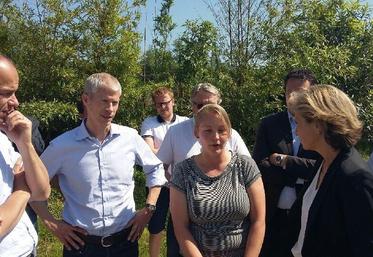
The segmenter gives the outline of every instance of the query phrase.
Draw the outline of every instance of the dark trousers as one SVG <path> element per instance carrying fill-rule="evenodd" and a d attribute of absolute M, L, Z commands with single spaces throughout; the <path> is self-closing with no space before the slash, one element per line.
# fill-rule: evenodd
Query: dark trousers
<path fill-rule="evenodd" d="M 180 253 L 180 249 L 175 235 L 172 220 L 170 215 L 167 230 L 167 257 L 182 257 L 182 255 Z"/>
<path fill-rule="evenodd" d="M 289 247 L 288 239 L 289 237 L 288 231 L 289 227 L 289 222 L 290 222 L 288 214 L 288 210 L 277 209 L 274 216 L 268 225 L 267 223 L 266 233 L 262 249 L 259 257 L 293 257 L 291 250 Z"/>
<path fill-rule="evenodd" d="M 79 251 L 74 249 L 70 251 L 64 247 L 63 252 L 63 257 L 139 257 L 138 248 L 138 241 L 133 242 L 127 241 L 125 237 L 122 242 L 118 243 L 106 248 L 101 246 L 102 245 L 86 243 Z"/>

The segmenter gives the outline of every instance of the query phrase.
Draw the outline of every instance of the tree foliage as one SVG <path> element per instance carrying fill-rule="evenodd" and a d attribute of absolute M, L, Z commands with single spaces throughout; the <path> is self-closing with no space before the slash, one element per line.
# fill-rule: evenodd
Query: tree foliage
<path fill-rule="evenodd" d="M 99 0 L 36 0 L 32 3 L 7 0 L 1 0 L 0 5 L 0 52 L 13 58 L 21 72 L 20 102 L 29 101 L 25 108 L 30 113 L 48 106 L 65 109 L 60 103 L 67 103 L 70 108 L 79 96 L 84 79 L 93 72 L 106 71 L 117 77 L 125 88 L 117 121 L 137 128 L 152 109 L 148 103 L 150 92 L 159 85 L 168 85 L 174 88 L 177 97 L 178 111 L 185 115 L 190 112 L 189 101 L 191 87 L 200 82 L 211 82 L 223 92 L 223 105 L 230 113 L 233 125 L 250 145 L 254 142 L 256 127 L 261 117 L 285 108 L 283 100 L 283 78 L 292 68 L 308 68 L 314 71 L 320 83 L 334 84 L 350 95 L 358 106 L 365 125 L 365 138 L 373 139 L 373 94 L 372 90 L 373 68 L 373 44 L 372 17 L 368 6 L 356 0 L 214 0 L 205 0 L 215 15 L 217 27 L 209 21 L 189 20 L 183 26 L 184 30 L 172 45 L 170 34 L 175 27 L 170 11 L 174 1 L 164 0 L 160 12 L 155 19 L 155 38 L 151 48 L 140 58 L 139 52 L 140 34 L 136 31 L 139 20 L 139 8 L 145 1 Z M 141 65 L 147 77 L 140 79 Z"/>
<path fill-rule="evenodd" d="M 50 101 L 57 100 L 74 102 L 80 93 L 84 79 L 92 73 L 104 71 L 109 72 L 116 76 L 123 85 L 134 84 L 139 70 L 138 60 L 139 54 L 139 35 L 136 29 L 139 18 L 137 6 L 130 6 L 122 1 L 116 0 L 101 1 L 97 0 L 90 1 L 62 0 L 37 0 L 33 3 L 26 1 L 21 5 L 10 1 L 2 2 L 0 26 L 4 32 L 0 33 L 0 51 L 13 59 L 17 65 L 21 75 L 20 97 L 23 102 L 35 99 L 42 99 Z"/>

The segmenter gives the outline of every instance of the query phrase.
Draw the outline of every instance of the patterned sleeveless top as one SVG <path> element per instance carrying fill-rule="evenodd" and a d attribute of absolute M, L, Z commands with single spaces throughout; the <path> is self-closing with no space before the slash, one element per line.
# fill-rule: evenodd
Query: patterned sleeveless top
<path fill-rule="evenodd" d="M 219 176 L 213 177 L 207 176 L 196 164 L 194 156 L 181 162 L 176 165 L 172 174 L 171 185 L 186 194 L 188 213 L 190 221 L 190 230 L 203 256 L 209 257 L 222 256 L 243 257 L 250 224 L 249 216 L 250 206 L 250 201 L 246 190 L 256 179 L 260 177 L 260 173 L 254 160 L 250 157 L 234 154 L 224 171 Z"/>

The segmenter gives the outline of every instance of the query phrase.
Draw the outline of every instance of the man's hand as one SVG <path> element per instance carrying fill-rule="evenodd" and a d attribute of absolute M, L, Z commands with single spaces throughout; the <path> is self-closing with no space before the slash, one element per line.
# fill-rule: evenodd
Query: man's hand
<path fill-rule="evenodd" d="M 283 168 L 284 170 L 286 167 L 286 163 L 287 155 L 284 154 L 274 153 L 270 155 L 269 160 L 272 165 L 278 166 Z"/>
<path fill-rule="evenodd" d="M 32 143 L 31 142 L 31 136 L 32 124 L 30 120 L 26 118 L 23 114 L 18 111 L 14 111 L 10 113 L 6 116 L 6 117 L 0 124 L 0 129 L 4 131 L 10 140 L 16 144 L 19 149 L 22 144 Z"/>
<path fill-rule="evenodd" d="M 152 213 L 146 208 L 144 208 L 136 212 L 135 216 L 132 219 L 129 223 L 128 223 L 130 227 L 132 224 L 132 228 L 130 233 L 128 237 L 128 240 L 133 242 L 139 239 L 140 238 L 145 227 L 148 223 L 152 215 Z"/>
<path fill-rule="evenodd" d="M 61 242 L 69 251 L 73 248 L 77 250 L 79 250 L 81 246 L 84 246 L 84 242 L 77 234 L 79 233 L 85 235 L 87 235 L 87 233 L 84 229 L 77 227 L 72 226 L 64 221 L 62 220 L 56 220 L 52 221 L 44 221 L 46 225 L 49 229 Z"/>

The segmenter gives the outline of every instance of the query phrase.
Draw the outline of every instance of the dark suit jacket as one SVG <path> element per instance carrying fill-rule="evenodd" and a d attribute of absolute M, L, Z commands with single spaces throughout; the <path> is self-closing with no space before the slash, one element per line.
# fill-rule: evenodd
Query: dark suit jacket
<path fill-rule="evenodd" d="M 291 125 L 289 121 L 287 111 L 286 111 L 270 115 L 262 119 L 258 129 L 253 154 L 253 158 L 256 162 L 261 172 L 266 194 L 266 209 L 267 225 L 273 216 L 276 209 L 280 194 L 284 186 L 289 186 L 294 187 L 295 183 L 298 178 L 302 178 L 307 180 L 313 177 L 318 168 L 315 165 L 317 159 L 321 159 L 320 155 L 313 151 L 306 151 L 300 146 L 297 156 L 293 156 Z M 273 153 L 277 153 L 290 155 L 287 160 L 285 170 L 280 167 L 269 164 L 268 157 Z"/>
<path fill-rule="evenodd" d="M 369 169 L 365 161 L 362 160 L 360 155 L 354 147 L 353 148 L 340 152 L 329 168 L 310 208 L 302 252 L 302 257 L 364 257 L 373 256 L 373 171 Z M 292 208 L 291 214 L 294 218 L 292 232 L 290 250 L 297 240 L 300 228 L 302 198 L 299 198 Z"/>

